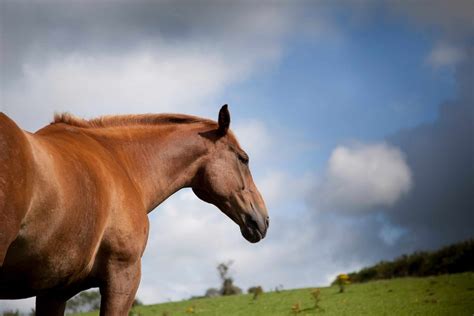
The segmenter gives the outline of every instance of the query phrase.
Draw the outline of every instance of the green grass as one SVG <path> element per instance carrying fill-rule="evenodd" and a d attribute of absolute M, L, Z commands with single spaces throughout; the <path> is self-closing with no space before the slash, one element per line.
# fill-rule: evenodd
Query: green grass
<path fill-rule="evenodd" d="M 375 281 L 362 284 L 349 284 L 344 293 L 338 293 L 338 287 L 321 288 L 319 309 L 313 309 L 314 302 L 310 294 L 312 288 L 304 289 L 288 290 L 277 293 L 271 292 L 262 294 L 255 302 L 250 295 L 245 295 L 189 300 L 185 301 L 145 306 L 134 308 L 132 315 L 148 316 L 153 315 L 161 316 L 194 315 L 214 315 L 218 316 L 227 315 L 325 315 L 436 315 L 474 315 L 474 273 L 456 274 L 422 278 L 403 278 L 388 280 Z M 291 308 L 297 302 L 300 306 L 300 313 L 295 313 Z M 189 308 L 193 308 L 194 312 L 185 311 Z M 97 313 L 88 313 L 83 315 L 97 315 Z"/>

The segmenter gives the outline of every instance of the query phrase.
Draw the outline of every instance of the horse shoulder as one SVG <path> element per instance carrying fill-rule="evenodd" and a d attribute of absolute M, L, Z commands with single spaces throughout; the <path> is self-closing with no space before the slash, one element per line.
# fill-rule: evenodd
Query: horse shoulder
<path fill-rule="evenodd" d="M 32 152 L 27 137 L 27 133 L 20 129 L 14 121 L 4 114 L 0 112 L 0 267 L 2 264 L 7 250 L 12 241 L 15 239 L 19 232 L 22 221 L 26 215 L 29 206 L 32 187 Z"/>
<path fill-rule="evenodd" d="M 111 260 L 133 263 L 137 262 L 141 257 L 145 249 L 148 237 L 149 229 L 149 220 L 145 208 L 143 207 L 140 199 L 127 198 L 128 201 L 121 200 L 121 203 L 116 205 L 112 211 L 110 218 L 103 236 L 98 254 L 98 261 L 104 260 L 107 262 Z"/>

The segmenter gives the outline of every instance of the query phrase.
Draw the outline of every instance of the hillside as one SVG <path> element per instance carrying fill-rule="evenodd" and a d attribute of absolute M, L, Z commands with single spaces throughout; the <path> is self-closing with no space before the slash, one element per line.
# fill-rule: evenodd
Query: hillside
<path fill-rule="evenodd" d="M 334 286 L 320 289 L 320 309 L 313 309 L 314 301 L 311 295 L 312 289 L 300 289 L 266 293 L 254 301 L 251 295 L 245 295 L 200 299 L 146 306 L 135 308 L 131 315 L 149 316 L 154 315 L 160 316 L 191 315 L 265 315 L 329 315 L 467 315 L 474 315 L 474 272 L 418 278 L 401 278 L 348 285 L 344 293 L 338 293 L 338 288 Z M 98 313 L 80 314 L 86 316 L 98 315 Z"/>

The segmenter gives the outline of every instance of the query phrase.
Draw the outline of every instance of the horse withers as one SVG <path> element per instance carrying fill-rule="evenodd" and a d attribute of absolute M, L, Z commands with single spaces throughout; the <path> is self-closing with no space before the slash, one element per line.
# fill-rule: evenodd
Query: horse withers
<path fill-rule="evenodd" d="M 101 315 L 127 315 L 135 296 L 140 281 L 141 258 L 148 238 L 149 224 L 147 214 L 175 192 L 189 186 L 200 199 L 215 205 L 238 225 L 244 238 L 253 243 L 265 237 L 269 222 L 266 206 L 252 178 L 248 164 L 249 159 L 230 129 L 230 115 L 226 104 L 219 111 L 218 122 L 192 116 L 175 114 L 108 116 L 90 120 L 79 119 L 68 114 L 56 115 L 54 122 L 33 134 L 23 131 L 6 115 L 0 113 L 0 299 L 18 299 L 36 296 L 36 315 L 64 315 L 66 300 L 83 290 L 99 286 L 101 295 Z"/>

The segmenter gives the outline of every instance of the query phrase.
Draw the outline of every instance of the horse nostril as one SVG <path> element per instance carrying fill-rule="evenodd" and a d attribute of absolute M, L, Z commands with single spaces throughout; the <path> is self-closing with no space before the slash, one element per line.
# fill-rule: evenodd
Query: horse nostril
<path fill-rule="evenodd" d="M 268 228 L 269 224 L 269 217 L 267 216 L 265 220 L 266 227 Z"/>
<path fill-rule="evenodd" d="M 246 218 L 247 225 L 255 229 L 258 229 L 258 223 L 251 215 L 247 215 Z"/>

